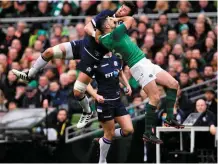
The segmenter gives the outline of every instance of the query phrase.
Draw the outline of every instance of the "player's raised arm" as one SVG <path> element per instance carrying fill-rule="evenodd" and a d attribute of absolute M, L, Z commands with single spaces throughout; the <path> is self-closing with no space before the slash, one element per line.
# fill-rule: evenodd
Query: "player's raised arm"
<path fill-rule="evenodd" d="M 95 37 L 95 30 L 92 23 L 90 21 L 84 28 L 85 32 L 89 35 L 93 37 Z"/>
<path fill-rule="evenodd" d="M 95 37 L 95 35 L 96 25 L 98 21 L 101 17 L 111 16 L 115 13 L 114 12 L 109 10 L 105 10 L 101 12 L 92 19 L 91 22 L 90 22 L 86 25 L 84 29 L 87 34 L 93 37 Z"/>
<path fill-rule="evenodd" d="M 127 30 L 131 28 L 129 27 L 131 27 L 134 20 L 134 18 L 129 16 L 124 16 L 126 17 L 114 18 L 116 22 L 122 21 L 125 26 L 126 26 Z"/>

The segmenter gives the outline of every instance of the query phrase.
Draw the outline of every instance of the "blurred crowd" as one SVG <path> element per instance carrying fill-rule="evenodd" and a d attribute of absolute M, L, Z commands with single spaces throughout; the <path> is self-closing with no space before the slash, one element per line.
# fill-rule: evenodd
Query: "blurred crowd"
<path fill-rule="evenodd" d="M 27 84 L 17 79 L 15 75 L 10 71 L 13 69 L 27 71 L 44 50 L 55 45 L 73 40 L 82 39 L 85 37 L 84 26 L 91 20 L 92 16 L 106 9 L 115 10 L 120 6 L 120 2 L 105 1 L 101 2 L 97 1 L 61 1 L 50 0 L 46 1 L 0 1 L 0 18 L 22 17 L 66 16 L 85 16 L 85 19 L 60 19 L 57 17 L 57 21 L 28 23 L 20 21 L 19 22 L 0 29 L 0 70 L 0 107 L 1 111 L 9 111 L 18 108 L 32 108 L 43 107 L 43 101 L 48 100 L 50 107 L 63 108 L 67 110 L 70 114 L 79 113 L 82 111 L 80 106 L 74 98 L 72 90 L 75 81 L 78 75 L 78 71 L 75 67 L 79 61 L 73 60 L 67 61 L 59 59 L 53 59 L 39 75 L 36 79 Z M 179 1 L 167 2 L 158 0 L 156 1 L 136 1 L 137 9 L 136 18 L 134 23 L 129 31 L 129 35 L 132 39 L 143 51 L 152 62 L 159 65 L 179 81 L 181 89 L 190 86 L 195 85 L 216 77 L 217 67 L 217 42 L 218 24 L 203 13 L 208 12 L 217 12 L 215 2 L 206 0 L 192 1 L 181 0 Z M 122 99 L 126 106 L 141 104 L 148 96 L 140 89 L 139 85 L 132 77 L 128 66 L 124 65 L 123 70 L 133 90 L 133 95 L 127 98 L 123 92 Z M 198 111 L 195 107 L 195 103 L 191 102 L 182 92 L 179 92 L 175 113 L 183 122 L 190 112 Z M 211 90 L 205 92 L 205 102 L 209 109 L 215 117 L 217 113 L 216 100 L 216 93 Z M 128 109 L 132 117 L 136 116 L 141 109 L 144 109 L 144 104 Z M 164 98 L 159 107 L 160 111 L 159 117 L 160 122 L 165 115 Z M 178 19 L 172 23 L 168 18 L 168 13 L 179 13 Z M 158 14 L 158 19 L 153 21 L 146 14 L 149 13 Z M 199 13 L 196 19 L 190 19 L 189 13 L 195 12 Z M 159 85 L 160 94 L 164 95 L 164 88 Z M 213 94 L 208 97 L 207 94 Z"/>

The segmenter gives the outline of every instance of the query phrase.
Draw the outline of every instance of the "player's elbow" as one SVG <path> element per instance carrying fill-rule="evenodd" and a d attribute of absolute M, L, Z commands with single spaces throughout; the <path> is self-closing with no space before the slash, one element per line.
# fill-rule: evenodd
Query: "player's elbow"
<path fill-rule="evenodd" d="M 89 28 L 87 24 L 84 28 L 84 30 L 88 35 L 89 31 Z"/>
<path fill-rule="evenodd" d="M 133 17 L 128 17 L 128 19 L 131 25 L 133 23 L 134 19 Z"/>
<path fill-rule="evenodd" d="M 91 35 L 93 30 L 94 30 L 92 25 L 93 24 L 89 23 L 84 27 L 84 31 L 89 35 Z"/>

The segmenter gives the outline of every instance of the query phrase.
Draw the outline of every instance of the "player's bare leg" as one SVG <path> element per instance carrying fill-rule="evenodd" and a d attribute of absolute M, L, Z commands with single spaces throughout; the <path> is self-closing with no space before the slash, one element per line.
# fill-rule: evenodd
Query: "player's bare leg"
<path fill-rule="evenodd" d="M 161 85 L 166 87 L 166 91 L 167 109 L 167 116 L 165 121 L 164 122 L 166 126 L 171 126 L 177 128 L 184 128 L 184 125 L 181 124 L 177 122 L 174 118 L 173 111 L 176 100 L 177 94 L 178 88 L 179 90 L 179 85 L 177 81 L 167 72 L 163 70 L 157 74 L 156 77 L 156 82 Z"/>
<path fill-rule="evenodd" d="M 69 59 L 67 60 L 73 59 L 73 55 L 72 48 L 70 42 L 66 42 L 68 43 L 63 43 L 47 49 L 40 55 L 28 72 L 23 72 L 13 69 L 12 72 L 19 78 L 20 78 L 25 81 L 29 81 L 30 79 L 34 78 L 37 73 L 46 66 L 49 61 L 54 58 L 63 59 Z"/>
<path fill-rule="evenodd" d="M 150 81 L 147 85 L 143 87 L 143 89 L 148 96 L 149 98 L 149 102 L 146 106 L 145 121 L 145 131 L 143 137 L 143 138 L 145 141 L 154 143 L 158 144 L 162 144 L 164 142 L 155 136 L 157 135 L 154 134 L 154 129 L 156 126 L 156 116 L 155 112 L 157 108 L 157 106 L 160 100 L 159 92 L 156 84 L 155 80 Z"/>
<path fill-rule="evenodd" d="M 75 98 L 79 101 L 79 103 L 83 109 L 83 112 L 77 125 L 77 128 L 81 128 L 85 127 L 88 123 L 93 113 L 92 112 L 90 108 L 88 98 L 85 93 L 88 85 L 91 81 L 91 78 L 89 76 L 82 72 L 80 72 L 78 77 L 74 85 L 74 94 Z"/>
<path fill-rule="evenodd" d="M 115 117 L 116 122 L 119 124 L 121 128 L 115 129 L 115 137 L 123 136 L 123 137 L 131 135 L 134 131 L 133 124 L 132 126 L 132 121 L 130 115 L 123 115 L 125 116 Z"/>

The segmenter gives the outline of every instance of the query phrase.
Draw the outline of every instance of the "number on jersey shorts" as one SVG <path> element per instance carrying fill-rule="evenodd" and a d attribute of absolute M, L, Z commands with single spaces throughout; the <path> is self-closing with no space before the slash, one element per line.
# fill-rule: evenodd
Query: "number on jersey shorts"
<path fill-rule="evenodd" d="M 159 66 L 152 63 L 149 59 L 145 58 L 142 59 L 132 67 L 131 66 L 130 71 L 132 75 L 135 79 L 139 83 L 142 88 L 148 84 L 150 82 L 156 79 L 156 77 L 157 73 L 161 72 L 163 69 Z"/>

